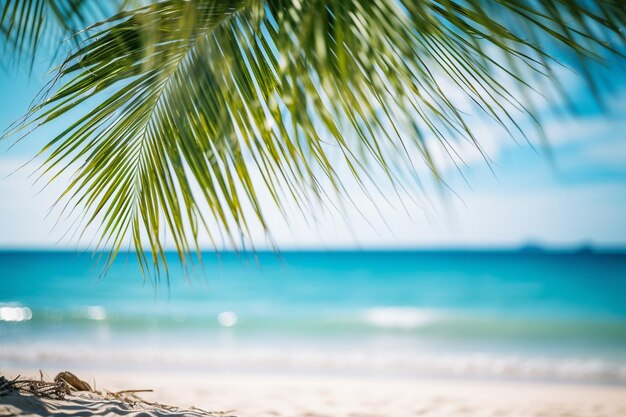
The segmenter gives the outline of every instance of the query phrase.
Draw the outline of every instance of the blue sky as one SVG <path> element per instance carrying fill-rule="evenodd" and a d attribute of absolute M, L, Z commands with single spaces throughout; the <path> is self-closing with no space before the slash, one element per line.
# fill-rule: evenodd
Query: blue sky
<path fill-rule="evenodd" d="M 563 81 L 579 113 L 575 115 L 557 111 L 560 107 L 543 106 L 542 115 L 553 155 L 553 161 L 525 142 L 517 143 L 485 122 L 477 125 L 477 134 L 492 162 L 493 174 L 483 159 L 470 150 L 463 156 L 469 166 L 463 170 L 467 183 L 452 166 L 444 167 L 445 176 L 454 191 L 443 198 L 432 191 L 404 207 L 392 192 L 376 196 L 372 202 L 364 196 L 354 196 L 359 211 L 348 206 L 342 214 L 329 210 L 312 222 L 293 211 L 288 223 L 276 215 L 269 215 L 275 241 L 283 248 L 342 248 L 513 247 L 530 244 L 564 247 L 587 245 L 610 247 L 626 247 L 626 100 L 626 78 L 618 75 L 613 78 L 613 86 L 606 96 L 606 111 L 599 110 L 576 76 L 568 72 Z M 11 142 L 0 143 L 0 248 L 72 248 L 88 245 L 64 235 L 69 226 L 63 222 L 54 227 L 57 218 L 45 215 L 63 186 L 62 180 L 42 190 L 41 184 L 34 185 L 36 176 L 28 176 L 37 167 L 36 162 L 19 171 L 13 172 L 35 155 L 51 133 L 50 129 L 43 129 L 11 148 Z M 25 111 L 45 80 L 45 74 L 26 74 L 23 70 L 5 69 L 0 74 L 0 127 L 4 129 Z M 255 232 L 255 242 L 262 248 L 265 240 L 260 230 Z M 531 134 L 531 142 L 537 139 Z"/>

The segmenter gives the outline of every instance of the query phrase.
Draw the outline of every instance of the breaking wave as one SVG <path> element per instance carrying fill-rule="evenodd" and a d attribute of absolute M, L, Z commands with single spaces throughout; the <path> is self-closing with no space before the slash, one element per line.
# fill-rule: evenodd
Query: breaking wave
<path fill-rule="evenodd" d="M 132 347 L 126 346 L 108 346 L 104 348 L 86 344 L 57 344 L 45 343 L 17 344 L 5 343 L 0 348 L 0 366 L 4 368 L 17 367 L 83 367 L 113 369 L 143 369 L 207 371 L 226 370 L 308 372 L 369 373 L 393 374 L 420 377 L 462 377 L 607 383 L 626 384 L 626 362 L 592 357 L 571 357 L 555 358 L 549 357 L 483 353 L 389 352 L 383 350 L 325 349 L 299 347 L 289 348 L 262 346 L 241 348 L 219 347 L 145 345 Z"/>

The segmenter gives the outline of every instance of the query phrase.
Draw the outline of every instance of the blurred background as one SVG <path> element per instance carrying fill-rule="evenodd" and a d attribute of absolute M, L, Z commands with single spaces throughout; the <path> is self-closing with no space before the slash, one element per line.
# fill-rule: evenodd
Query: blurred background
<path fill-rule="evenodd" d="M 521 379 L 576 382 L 626 383 L 626 255 L 582 252 L 547 252 L 532 249 L 493 251 L 337 251 L 258 253 L 256 259 L 225 252 L 217 262 L 213 254 L 205 254 L 205 271 L 185 277 L 179 272 L 171 273 L 169 286 L 141 285 L 139 269 L 134 256 L 120 260 L 100 282 L 90 255 L 67 252 L 3 252 L 0 256 L 0 284 L 2 288 L 0 314 L 0 367 L 17 369 L 121 370 L 180 372 L 282 372 L 423 377 L 455 377 Z"/>
<path fill-rule="evenodd" d="M 89 238 L 76 242 L 64 223 L 47 213 L 64 186 L 62 180 L 45 188 L 33 172 L 38 162 L 27 164 L 50 136 L 44 129 L 20 143 L 0 142 L 0 368 L 38 369 L 140 369 L 204 371 L 225 370 L 493 378 L 626 384 L 626 89 L 615 87 L 601 104 L 594 100 L 574 73 L 559 72 L 575 111 L 564 111 L 566 103 L 553 102 L 541 110 L 549 149 L 529 128 L 530 142 L 517 143 L 478 117 L 475 130 L 488 155 L 488 162 L 474 149 L 461 149 L 465 165 L 459 169 L 442 157 L 440 165 L 449 189 L 443 192 L 433 182 L 415 199 L 399 196 L 392 190 L 382 190 L 372 199 L 357 192 L 341 212 L 328 209 L 309 219 L 292 208 L 290 218 L 269 214 L 272 236 L 280 251 L 273 252 L 261 230 L 253 231 L 256 251 L 207 253 L 185 273 L 172 252 L 169 272 L 158 282 L 142 276 L 134 254 L 122 254 L 104 277 Z M 45 76 L 8 70 L 0 75 L 0 126 L 5 127 L 21 116 L 44 83 Z M 625 85 L 619 75 L 613 84 Z"/>

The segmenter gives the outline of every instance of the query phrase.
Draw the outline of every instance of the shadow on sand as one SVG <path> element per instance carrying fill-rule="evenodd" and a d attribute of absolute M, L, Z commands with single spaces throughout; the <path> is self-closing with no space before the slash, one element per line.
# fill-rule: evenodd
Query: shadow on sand
<path fill-rule="evenodd" d="M 147 403 L 141 401 L 133 402 L 127 402 L 116 399 L 104 398 L 92 393 L 81 393 L 67 396 L 62 400 L 43 398 L 31 394 L 14 391 L 0 397 L 0 416 L 18 416 L 22 417 L 29 416 L 71 416 L 75 417 L 104 416 L 118 417 L 122 416 L 143 417 L 177 416 L 202 417 L 235 417 L 233 416 L 225 416 L 221 413 L 214 413 L 196 409 L 187 410 Z"/>

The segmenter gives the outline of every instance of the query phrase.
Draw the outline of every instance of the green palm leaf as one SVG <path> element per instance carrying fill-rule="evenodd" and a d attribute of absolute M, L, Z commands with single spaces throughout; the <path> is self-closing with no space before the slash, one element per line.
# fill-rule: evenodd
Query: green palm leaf
<path fill-rule="evenodd" d="M 363 184 L 375 168 L 382 171 L 391 185 L 401 187 L 417 175 L 414 166 L 420 158 L 438 178 L 431 147 L 440 146 L 454 158 L 457 145 L 465 140 L 480 149 L 480 138 L 474 136 L 468 119 L 448 93 L 454 90 L 512 134 L 524 136 L 519 120 L 533 116 L 532 101 L 519 99 L 532 88 L 532 74 L 550 73 L 555 56 L 575 56 L 577 67 L 586 73 L 591 61 L 623 50 L 626 12 L 622 1 L 592 1 L 307 0 L 167 0 L 117 15 L 87 30 L 84 41 L 60 67 L 57 86 L 28 115 L 16 131 L 40 127 L 79 109 L 82 115 L 46 145 L 43 171 L 56 177 L 67 170 L 74 174 L 62 198 L 68 210 L 79 207 L 84 215 L 84 226 L 99 224 L 100 244 L 112 248 L 110 262 L 129 236 L 144 267 L 164 265 L 163 236 L 172 239 L 184 261 L 204 228 L 215 239 L 214 224 L 234 246 L 241 233 L 247 235 L 251 221 L 266 226 L 264 212 L 274 208 L 262 205 L 258 196 L 263 187 L 280 211 L 284 197 L 294 199 L 305 209 L 322 200 L 332 190 L 347 197 L 341 165 Z"/>
<path fill-rule="evenodd" d="M 60 47 L 64 40 L 74 35 L 81 29 L 106 17 L 108 13 L 119 10 L 123 2 L 116 0 L 109 2 L 82 0 L 0 0 L 0 44 L 3 48 L 5 57 L 11 56 L 18 60 L 25 56 L 30 56 L 33 61 L 37 50 L 54 51 Z"/>

